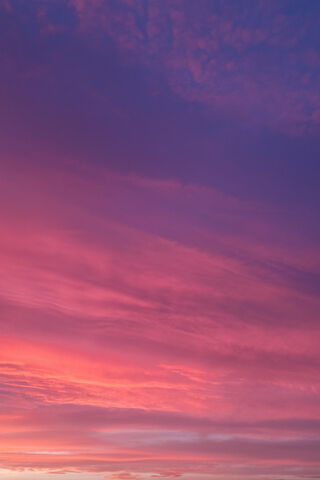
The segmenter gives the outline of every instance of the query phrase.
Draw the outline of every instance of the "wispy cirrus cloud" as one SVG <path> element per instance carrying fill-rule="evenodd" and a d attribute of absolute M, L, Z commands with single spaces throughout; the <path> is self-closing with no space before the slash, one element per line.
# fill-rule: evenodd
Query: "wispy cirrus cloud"
<path fill-rule="evenodd" d="M 0 243 L 0 476 L 5 480 L 52 480 L 64 477 L 70 480 L 232 479 L 291 480 L 319 478 L 319 333 L 319 248 L 317 160 L 319 49 L 317 2 L 248 2 L 103 0 L 0 1 L 1 112 Z"/>
<path fill-rule="evenodd" d="M 317 272 L 301 248 L 301 239 L 288 251 L 284 251 L 280 273 L 273 263 L 281 264 L 281 241 L 276 244 L 277 230 L 265 238 L 263 247 L 243 230 L 230 237 L 229 222 L 239 216 L 266 227 L 268 216 L 259 219 L 259 206 L 252 206 L 209 189 L 110 173 L 104 169 L 60 174 L 41 169 L 42 186 L 38 192 L 32 188 L 38 174 L 31 168 L 28 172 L 14 173 L 16 182 L 10 189 L 2 189 L 3 234 L 1 238 L 1 345 L 0 361 L 3 432 L 0 441 L 2 466 L 13 471 L 21 465 L 39 471 L 114 472 L 115 478 L 135 472 L 143 478 L 170 472 L 207 475 L 234 459 L 240 464 L 282 463 L 287 471 L 302 464 L 317 465 L 319 404 L 317 299 L 304 276 L 305 291 L 291 279 L 290 268 Z M 183 243 L 170 212 L 179 212 L 180 228 L 195 228 L 198 243 L 193 245 L 192 235 Z M 211 218 L 183 217 L 195 201 L 199 212 L 203 206 L 211 209 Z M 151 206 L 158 211 L 156 224 L 142 224 Z M 6 180 L 14 174 L 8 166 Z"/>

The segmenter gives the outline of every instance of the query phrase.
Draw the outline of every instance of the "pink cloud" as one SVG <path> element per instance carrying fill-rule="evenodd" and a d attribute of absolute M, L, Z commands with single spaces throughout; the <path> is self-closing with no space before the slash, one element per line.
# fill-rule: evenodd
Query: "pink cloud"
<path fill-rule="evenodd" d="M 273 222 L 259 219 L 259 206 L 250 205 L 208 189 L 129 176 L 123 177 L 103 170 L 70 174 L 32 169 L 15 173 L 7 166 L 7 178 L 16 178 L 9 188 L 1 189 L 3 222 L 1 240 L 1 347 L 0 356 L 2 433 L 0 437 L 1 465 L 13 470 L 21 467 L 38 471 L 109 472 L 116 478 L 171 478 L 181 473 L 208 475 L 232 460 L 253 465 L 258 472 L 261 466 L 280 464 L 289 469 L 294 465 L 317 466 L 319 405 L 318 302 L 309 287 L 302 291 L 291 278 L 295 271 L 304 279 L 315 270 L 318 259 L 313 252 L 303 253 L 298 244 L 284 251 Z M 209 206 L 219 223 L 197 222 L 197 217 L 183 215 L 196 202 L 198 212 Z M 180 240 L 179 229 L 193 228 L 195 222 L 198 242 L 195 246 Z M 254 225 L 272 229 L 262 245 L 248 233 Z M 235 217 L 246 219 L 247 224 L 231 237 L 228 230 Z M 169 216 L 170 210 L 178 210 L 181 221 L 179 228 Z M 157 211 L 158 224 L 153 226 L 150 205 Z M 151 222 L 144 226 L 141 220 L 149 216 Z"/>
<path fill-rule="evenodd" d="M 145 136 L 120 147 L 132 114 L 149 107 L 150 93 L 140 98 L 131 77 L 118 89 L 100 87 L 90 87 L 108 81 L 102 46 L 115 55 L 111 83 L 123 77 L 128 63 L 139 68 L 138 82 L 156 80 L 170 97 L 161 122 L 155 121 L 152 130 L 171 127 L 176 119 L 166 123 L 168 111 L 181 116 L 196 101 L 195 110 L 231 123 L 227 130 L 232 141 L 234 119 L 253 133 L 264 127 L 265 141 L 270 131 L 298 135 L 317 132 L 320 118 L 318 84 L 319 56 L 308 40 L 315 26 L 307 7 L 302 20 L 271 1 L 243 9 L 236 1 L 218 9 L 219 2 L 77 0 L 23 2 L 17 23 L 14 2 L 0 0 L 0 9 L 4 17 L 4 45 L 5 79 L 20 79 L 0 91 L 4 100 L 3 128 L 10 133 L 1 152 L 0 203 L 0 477 L 9 480 L 53 480 L 64 476 L 69 480 L 142 480 L 184 478 L 190 480 L 281 480 L 320 479 L 319 322 L 320 255 L 316 235 L 309 235 L 297 224 L 295 203 L 268 204 L 244 200 L 219 190 L 170 178 L 163 180 L 135 174 L 117 173 L 100 165 L 120 163 L 119 171 L 129 171 L 138 157 L 130 149 Z M 92 150 L 87 163 L 53 154 L 40 156 L 37 152 L 51 150 L 57 132 L 57 138 L 74 134 L 75 150 Z M 186 152 L 185 135 L 194 135 L 195 144 L 211 144 L 211 131 L 199 134 L 196 114 L 194 122 L 179 125 L 183 134 L 168 147 Z M 89 141 L 100 136 L 110 119 L 116 120 L 113 132 L 120 137 L 109 150 L 103 140 L 101 150 L 109 159 L 94 158 L 96 150 Z M 141 171 L 157 172 L 169 161 L 149 140 L 145 145 L 156 157 L 141 159 Z M 91 63 L 96 73 L 78 84 L 75 97 L 65 87 L 87 70 L 91 52 L 99 57 Z M 189 168 L 182 154 L 162 173 L 176 175 L 176 166 Z M 78 127 L 90 124 L 89 140 L 81 144 Z M 281 172 L 263 160 L 259 188 L 263 172 Z M 24 150 L 25 141 L 31 144 L 20 158 L 5 151 Z M 14 123 L 18 116 L 24 133 L 20 139 Z M 134 106 L 123 107 L 125 89 Z M 147 111 L 137 121 L 137 129 L 143 126 Z M 65 111 L 60 134 L 57 119 Z M 201 168 L 209 167 L 210 158 L 201 160 Z M 101 121 L 109 106 L 113 115 Z M 210 173 L 222 168 L 220 159 Z M 61 132 L 71 118 L 72 128 Z M 68 65 L 73 54 L 81 59 Z M 78 110 L 85 118 L 78 125 Z M 157 85 L 152 85 L 152 95 L 157 95 Z M 299 214 L 307 209 L 309 198 Z"/>

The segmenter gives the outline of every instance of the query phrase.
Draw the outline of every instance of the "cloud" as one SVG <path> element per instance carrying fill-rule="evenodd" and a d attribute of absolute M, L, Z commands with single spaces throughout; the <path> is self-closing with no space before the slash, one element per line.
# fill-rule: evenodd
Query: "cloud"
<path fill-rule="evenodd" d="M 247 219 L 248 225 L 269 223 L 258 218 L 257 208 L 212 190 L 189 185 L 114 174 L 103 169 L 87 171 L 78 168 L 70 174 L 29 165 L 28 171 L 13 172 L 7 165 L 7 179 L 15 178 L 10 188 L 2 188 L 3 233 L 1 237 L 1 350 L 0 354 L 2 434 L 0 438 L 1 462 L 7 469 L 32 468 L 38 471 L 109 472 L 113 475 L 135 475 L 139 477 L 209 474 L 234 459 L 240 464 L 258 465 L 279 462 L 284 465 L 317 465 L 319 402 L 317 301 L 314 294 L 313 274 L 316 270 L 299 246 L 284 250 L 277 238 L 275 224 L 263 247 L 244 229 L 231 237 L 228 228 L 234 217 Z M 179 230 L 193 227 L 194 222 L 200 239 L 215 239 L 195 245 L 180 240 Z M 197 212 L 208 207 L 220 222 L 197 221 L 197 215 L 183 216 L 193 203 Z M 158 225 L 144 225 L 142 221 L 154 209 L 158 211 Z M 179 229 L 170 212 L 176 210 L 181 220 Z"/>
<path fill-rule="evenodd" d="M 1 233 L 0 238 L 0 476 L 6 479 L 51 479 L 65 477 L 69 480 L 183 478 L 190 480 L 255 479 L 267 480 L 319 478 L 319 259 L 315 202 L 308 212 L 308 202 L 317 188 L 314 154 L 306 167 L 299 164 L 315 146 L 311 138 L 318 130 L 318 29 L 314 1 L 302 7 L 296 2 L 258 2 L 249 9 L 246 2 L 184 1 L 24 0 L 1 2 L 0 35 L 3 71 L 0 95 L 3 101 L 0 194 Z M 278 181 L 281 190 L 269 204 L 256 191 L 273 188 Z M 259 151 L 253 162 L 245 156 L 256 140 Z M 307 144 L 289 136 L 299 135 L 308 139 L 308 148 L 294 149 Z M 275 138 L 272 156 L 266 144 L 270 137 Z M 236 149 L 241 132 L 242 156 Z M 252 195 L 243 190 L 256 182 Z M 223 183 L 219 168 L 227 172 Z M 200 169 L 207 178 L 201 183 Z"/>
<path fill-rule="evenodd" d="M 294 13 L 288 12 L 288 2 L 270 2 L 266 5 L 259 2 L 250 8 L 242 2 L 231 2 L 223 7 L 217 2 L 199 1 L 196 6 L 179 1 L 159 3 L 149 0 L 144 8 L 139 0 L 131 2 L 119 2 L 115 5 L 105 2 L 99 2 L 70 0 L 75 9 L 82 29 L 100 29 L 110 35 L 122 53 L 135 56 L 136 60 L 164 73 L 172 90 L 186 100 L 199 102 L 221 114 L 238 117 L 242 122 L 263 126 L 292 135 L 316 134 L 319 127 L 317 105 L 319 101 L 316 85 L 319 74 L 319 66 L 312 39 L 315 26 L 313 8 Z"/>

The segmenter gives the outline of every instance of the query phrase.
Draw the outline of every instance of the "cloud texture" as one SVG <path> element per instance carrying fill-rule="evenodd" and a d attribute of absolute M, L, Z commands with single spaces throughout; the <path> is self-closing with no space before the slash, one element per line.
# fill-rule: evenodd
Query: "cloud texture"
<path fill-rule="evenodd" d="M 1 153 L 0 204 L 1 225 L 0 248 L 0 476 L 5 480 L 19 479 L 150 480 L 154 479 L 219 480 L 245 479 L 280 480 L 318 479 L 320 472 L 320 407 L 319 300 L 320 272 L 318 204 L 319 65 L 317 23 L 320 15 L 318 2 L 260 2 L 99 0 L 13 1 L 0 1 L 2 79 L 0 89 L 3 106 L 0 123 L 4 133 Z"/>

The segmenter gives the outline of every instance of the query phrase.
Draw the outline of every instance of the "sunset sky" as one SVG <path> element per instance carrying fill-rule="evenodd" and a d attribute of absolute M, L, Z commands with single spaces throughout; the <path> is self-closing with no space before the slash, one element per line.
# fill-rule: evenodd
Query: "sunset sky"
<path fill-rule="evenodd" d="M 0 480 L 320 480 L 320 17 L 320 0 L 0 0 L 0 229 Z"/>

